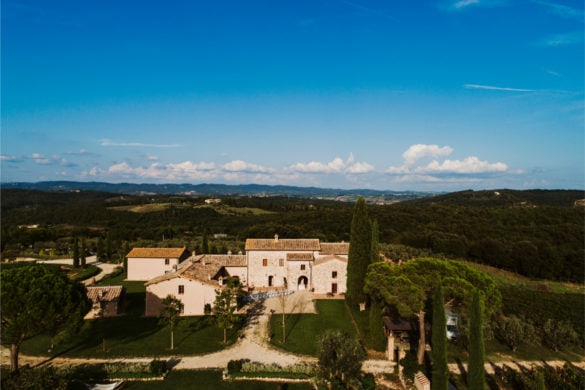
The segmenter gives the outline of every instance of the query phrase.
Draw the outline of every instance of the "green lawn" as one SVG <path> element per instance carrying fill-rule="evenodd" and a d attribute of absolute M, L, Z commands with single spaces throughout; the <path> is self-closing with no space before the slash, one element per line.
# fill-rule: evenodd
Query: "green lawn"
<path fill-rule="evenodd" d="M 128 357 L 148 357 L 174 355 L 194 355 L 208 353 L 223 349 L 226 345 L 223 341 L 223 331 L 214 322 L 212 317 L 199 316 L 193 317 L 185 317 L 175 330 L 174 339 L 175 349 L 170 351 L 170 332 L 169 327 L 160 326 L 157 318 L 147 318 L 131 316 L 123 316 L 114 318 L 87 321 L 74 340 L 56 346 L 51 354 L 70 357 L 105 358 Z M 39 336 L 25 342 L 20 350 L 25 354 L 47 356 L 52 355 L 47 352 L 51 343 L 49 336 Z M 237 340 L 238 329 L 234 328 L 228 335 L 228 345 L 233 343 Z"/>
<path fill-rule="evenodd" d="M 125 385 L 123 389 L 140 390 L 164 390 L 168 389 L 179 390 L 185 389 L 218 390 L 273 390 L 278 389 L 280 384 L 282 389 L 297 390 L 308 390 L 313 388 L 310 384 L 304 383 L 290 383 L 282 384 L 278 382 L 242 381 L 223 381 L 221 377 L 221 371 L 211 371 L 178 370 L 171 371 L 164 381 L 142 382 L 130 382 Z"/>
<path fill-rule="evenodd" d="M 175 330 L 174 339 L 175 349 L 170 351 L 170 331 L 169 327 L 159 325 L 159 318 L 149 317 L 143 317 L 145 301 L 145 289 L 144 282 L 130 282 L 124 281 L 124 275 L 120 274 L 112 278 L 105 278 L 98 285 L 123 285 L 126 289 L 126 315 L 118 317 L 92 320 L 86 321 L 81 330 L 72 340 L 59 344 L 49 353 L 51 341 L 49 336 L 39 336 L 23 343 L 21 350 L 23 354 L 46 356 L 58 355 L 68 357 L 114 358 L 121 357 L 143 357 L 174 355 L 192 355 L 203 354 L 217 351 L 227 347 L 223 342 L 223 331 L 214 322 L 212 317 L 202 316 L 184 317 Z M 239 327 L 235 327 L 228 335 L 228 345 L 233 344 L 237 338 Z"/>
<path fill-rule="evenodd" d="M 286 343 L 282 343 L 282 322 L 280 314 L 272 316 L 270 323 L 272 336 L 271 343 L 275 346 L 290 352 L 309 355 L 317 356 L 318 352 L 318 339 L 327 329 L 337 329 L 353 337 L 357 335 L 346 308 L 343 300 L 316 300 L 316 306 L 318 314 L 290 314 L 286 316 Z"/>

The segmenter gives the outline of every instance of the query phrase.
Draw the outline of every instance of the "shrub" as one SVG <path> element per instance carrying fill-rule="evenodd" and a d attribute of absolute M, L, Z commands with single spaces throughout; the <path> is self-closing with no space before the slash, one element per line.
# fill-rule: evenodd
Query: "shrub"
<path fill-rule="evenodd" d="M 13 372 L 2 378 L 1 384 L 2 390 L 41 389 L 68 390 L 68 380 L 63 376 L 58 374 L 53 367 L 38 368 L 34 369 L 27 366 L 23 366 L 18 370 Z"/>
<path fill-rule="evenodd" d="M 244 362 L 248 360 L 238 359 L 240 360 L 230 360 L 228 363 L 227 368 L 229 373 L 238 373 L 242 371 L 242 367 Z"/>
<path fill-rule="evenodd" d="M 154 375 L 158 376 L 162 376 L 167 370 L 167 368 L 166 361 L 162 360 L 155 359 L 150 362 L 149 367 L 149 371 Z"/>
<path fill-rule="evenodd" d="M 569 322 L 562 320 L 561 321 L 549 319 L 545 323 L 543 329 L 543 343 L 548 347 L 556 351 L 577 342 L 578 336 Z"/>

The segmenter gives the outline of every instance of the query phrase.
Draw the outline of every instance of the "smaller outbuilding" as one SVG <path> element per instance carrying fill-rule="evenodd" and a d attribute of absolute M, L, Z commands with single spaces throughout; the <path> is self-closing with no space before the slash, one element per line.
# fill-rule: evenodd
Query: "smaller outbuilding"
<path fill-rule="evenodd" d="M 94 287 L 87 287 L 87 297 L 92 303 L 92 309 L 86 314 L 85 319 L 89 319 L 111 317 L 117 316 L 123 314 L 124 298 L 124 286 L 96 286 Z"/>

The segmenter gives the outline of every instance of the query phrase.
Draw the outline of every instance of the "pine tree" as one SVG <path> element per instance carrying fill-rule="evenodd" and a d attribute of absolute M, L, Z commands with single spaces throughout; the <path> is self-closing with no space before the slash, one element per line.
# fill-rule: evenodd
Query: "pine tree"
<path fill-rule="evenodd" d="M 446 318 L 444 304 L 444 296 L 442 284 L 440 282 L 434 294 L 432 303 L 433 307 L 432 336 L 432 379 L 431 381 L 433 390 L 438 389 L 444 390 L 448 389 L 448 370 L 447 351 L 446 328 Z"/>
<path fill-rule="evenodd" d="M 483 335 L 483 302 L 479 290 L 477 290 L 474 295 L 471 309 L 469 330 L 470 334 L 469 338 L 469 355 L 468 378 L 468 387 L 471 389 L 485 389 L 485 370 L 484 366 L 485 358 L 485 349 Z"/>
<path fill-rule="evenodd" d="M 366 204 L 364 198 L 360 197 L 357 201 L 354 209 L 351 226 L 347 271 L 347 288 L 346 297 L 349 302 L 354 304 L 358 304 L 365 301 L 365 294 L 363 290 L 367 270 L 371 257 L 371 225 L 368 218 Z"/>
<path fill-rule="evenodd" d="M 378 224 L 377 220 L 374 220 L 371 225 L 371 230 L 372 234 L 371 239 L 371 258 L 370 263 L 374 263 L 380 261 L 380 252 L 379 235 L 379 231 Z"/>
<path fill-rule="evenodd" d="M 79 246 L 78 239 L 76 236 L 73 241 L 73 268 L 79 268 Z"/>

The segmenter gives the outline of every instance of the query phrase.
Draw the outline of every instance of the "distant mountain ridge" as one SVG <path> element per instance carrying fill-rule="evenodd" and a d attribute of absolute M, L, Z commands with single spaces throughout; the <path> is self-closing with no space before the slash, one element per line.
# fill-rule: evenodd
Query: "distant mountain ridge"
<path fill-rule="evenodd" d="M 351 200 L 361 196 L 372 198 L 378 198 L 385 201 L 401 201 L 433 196 L 440 194 L 439 192 L 405 191 L 394 191 L 363 189 L 336 189 L 312 187 L 302 187 L 279 185 L 245 184 L 241 185 L 213 184 L 206 183 L 200 184 L 192 184 L 184 183 L 180 184 L 118 183 L 62 181 L 42 181 L 40 182 L 22 182 L 2 183 L 1 188 L 6 189 L 23 189 L 47 191 L 74 191 L 78 190 L 91 191 L 100 191 L 114 193 L 120 193 L 132 195 L 170 195 L 174 194 L 200 196 L 285 196 L 315 198 L 323 198 L 343 200 Z"/>

